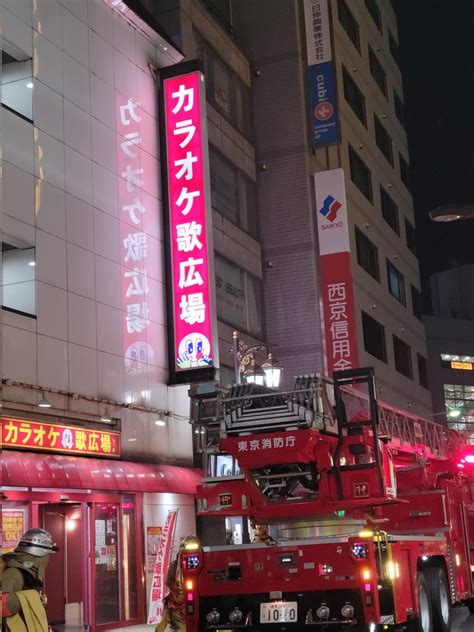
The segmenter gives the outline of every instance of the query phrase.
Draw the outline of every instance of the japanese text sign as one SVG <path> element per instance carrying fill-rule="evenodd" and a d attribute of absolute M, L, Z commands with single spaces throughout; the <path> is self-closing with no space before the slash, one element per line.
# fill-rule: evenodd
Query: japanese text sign
<path fill-rule="evenodd" d="M 168 201 L 169 244 L 171 296 L 171 307 L 173 323 L 173 336 L 171 362 L 176 373 L 185 372 L 189 376 L 196 371 L 195 378 L 190 377 L 188 381 L 199 380 L 200 369 L 208 369 L 216 366 L 215 324 L 214 276 L 212 266 L 212 225 L 210 217 L 209 168 L 205 111 L 204 78 L 200 70 L 165 78 L 163 82 L 164 132 L 165 133 Z"/>
<path fill-rule="evenodd" d="M 307 51 L 309 90 L 311 114 L 312 140 L 314 148 L 333 144 L 339 142 L 339 126 L 337 106 L 335 69 L 332 60 L 332 54 L 330 28 L 330 20 L 328 0 L 304 0 L 304 9 Z"/>
<path fill-rule="evenodd" d="M 3 448 L 9 448 L 48 451 L 66 454 L 75 454 L 114 457 L 120 457 L 121 451 L 120 433 L 87 428 L 12 418 L 2 418 L 2 442 Z"/>
<path fill-rule="evenodd" d="M 2 507 L 2 532 L 3 536 L 2 543 L 2 552 L 4 553 L 15 548 L 24 532 L 26 531 L 26 508 L 16 508 L 14 509 Z"/>
<path fill-rule="evenodd" d="M 343 169 L 335 169 L 314 174 L 321 274 L 321 288 L 326 350 L 326 369 L 329 375 L 335 370 L 343 370 L 358 366 L 358 358 L 357 335 L 351 266 L 346 196 Z"/>
<path fill-rule="evenodd" d="M 168 571 L 177 519 L 178 510 L 173 510 L 168 512 L 166 521 L 162 531 L 156 555 L 156 560 L 153 572 L 153 576 L 151 588 L 148 618 L 148 625 L 156 625 L 161 619 L 163 615 L 166 586 L 166 576 Z"/>

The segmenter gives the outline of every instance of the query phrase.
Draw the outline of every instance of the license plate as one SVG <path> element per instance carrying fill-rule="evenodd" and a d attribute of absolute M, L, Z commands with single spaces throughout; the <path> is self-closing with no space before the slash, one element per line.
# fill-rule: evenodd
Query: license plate
<path fill-rule="evenodd" d="M 262 603 L 260 606 L 260 623 L 269 623 L 292 622 L 297 622 L 297 602 L 282 602 L 274 602 Z"/>

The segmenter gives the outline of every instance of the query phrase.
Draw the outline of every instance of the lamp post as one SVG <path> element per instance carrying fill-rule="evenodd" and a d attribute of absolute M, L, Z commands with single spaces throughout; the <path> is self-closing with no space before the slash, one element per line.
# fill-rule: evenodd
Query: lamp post
<path fill-rule="evenodd" d="M 446 204 L 437 207 L 428 213 L 432 221 L 437 222 L 450 222 L 468 219 L 474 219 L 474 204 Z"/>
<path fill-rule="evenodd" d="M 269 388 L 278 388 L 281 376 L 282 367 L 269 349 L 267 359 L 261 367 L 256 361 L 255 354 L 258 350 L 268 349 L 267 345 L 260 344 L 249 346 L 240 339 L 239 332 L 233 331 L 233 344 L 230 351 L 233 355 L 234 363 L 234 380 L 237 385 L 241 384 L 243 379 L 245 383 L 254 383 L 260 385 L 266 384 Z"/>

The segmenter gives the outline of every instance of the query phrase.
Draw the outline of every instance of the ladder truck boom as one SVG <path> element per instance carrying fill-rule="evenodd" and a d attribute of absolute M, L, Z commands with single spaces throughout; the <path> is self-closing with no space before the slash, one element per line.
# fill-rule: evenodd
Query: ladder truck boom
<path fill-rule="evenodd" d="M 335 372 L 332 381 L 319 375 L 299 376 L 290 392 L 277 392 L 255 385 L 237 385 L 227 393 L 212 388 L 194 387 L 192 395 L 192 422 L 199 440 L 206 474 L 197 493 L 197 508 L 201 521 L 225 519 L 242 527 L 242 543 L 218 542 L 215 531 L 209 543 L 200 541 L 188 555 L 185 549 L 180 562 L 184 577 L 187 631 L 290 631 L 326 628 L 371 632 L 413 630 L 424 632 L 449 632 L 451 604 L 465 603 L 474 612 L 474 447 L 469 446 L 463 434 L 377 401 L 374 372 L 372 367 Z M 247 536 L 250 522 L 253 542 Z"/>

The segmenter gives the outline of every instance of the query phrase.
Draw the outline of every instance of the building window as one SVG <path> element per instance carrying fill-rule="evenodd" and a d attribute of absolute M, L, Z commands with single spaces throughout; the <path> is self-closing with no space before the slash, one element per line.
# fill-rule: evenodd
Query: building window
<path fill-rule="evenodd" d="M 387 95 L 386 74 L 382 66 L 378 60 L 375 54 L 369 46 L 369 62 L 370 72 L 375 81 L 382 92 L 386 97 Z"/>
<path fill-rule="evenodd" d="M 204 63 L 206 82 L 206 96 L 208 101 L 222 114 L 246 137 L 250 139 L 250 92 L 248 87 L 218 56 L 202 37 L 196 33 L 197 48 L 199 57 L 203 59 Z"/>
<path fill-rule="evenodd" d="M 258 230 L 257 221 L 257 208 L 256 185 L 246 175 L 225 159 L 211 147 L 209 152 L 210 160 L 211 192 L 212 207 L 228 219 L 256 238 Z"/>
<path fill-rule="evenodd" d="M 422 303 L 421 292 L 411 284 L 412 310 L 413 314 L 418 320 L 422 321 Z"/>
<path fill-rule="evenodd" d="M 408 190 L 410 187 L 410 182 L 409 165 L 408 163 L 403 156 L 399 153 L 400 176 L 401 179 L 404 184 L 407 188 Z"/>
<path fill-rule="evenodd" d="M 399 46 L 397 42 L 390 31 L 389 32 L 389 46 L 390 52 L 394 60 L 399 67 L 400 65 L 400 59 Z"/>
<path fill-rule="evenodd" d="M 421 355 L 422 354 L 417 353 L 417 358 L 418 372 L 419 382 L 421 386 L 427 389 L 429 388 L 428 384 L 427 369 L 427 362 L 426 358 Z"/>
<path fill-rule="evenodd" d="M 382 32 L 382 23 L 381 14 L 378 6 L 376 0 L 365 0 L 365 4 L 368 11 L 377 27 L 380 32 Z"/>
<path fill-rule="evenodd" d="M 392 229 L 395 232 L 399 235 L 400 233 L 399 223 L 398 208 L 394 201 L 382 187 L 380 187 L 381 209 L 383 218 L 385 221 Z"/>
<path fill-rule="evenodd" d="M 354 112 L 365 127 L 366 125 L 366 121 L 365 98 L 352 78 L 345 68 L 343 66 L 343 86 L 345 99 L 349 104 Z"/>
<path fill-rule="evenodd" d="M 230 3 L 230 0 L 200 0 L 208 10 L 224 27 L 233 38 L 235 34 L 232 25 L 232 15 Z"/>
<path fill-rule="evenodd" d="M 351 179 L 354 184 L 369 201 L 372 202 L 372 192 L 371 173 L 370 171 L 362 160 L 349 144 L 349 161 L 350 165 Z"/>
<path fill-rule="evenodd" d="M 35 268 L 36 264 L 35 255 L 35 248 L 29 246 L 19 247 L 17 242 L 14 246 L 5 236 L 2 245 L 3 305 L 4 308 L 29 316 L 36 316 L 36 287 Z"/>
<path fill-rule="evenodd" d="M 393 159 L 392 140 L 384 127 L 381 122 L 375 114 L 374 117 L 374 123 L 376 144 L 385 157 L 389 163 L 393 166 Z"/>
<path fill-rule="evenodd" d="M 395 266 L 393 266 L 387 259 L 387 272 L 388 288 L 391 295 L 399 302 L 403 305 L 406 305 L 406 301 L 404 279 L 403 275 L 399 272 Z"/>
<path fill-rule="evenodd" d="M 338 0 L 338 14 L 339 20 L 341 24 L 346 32 L 349 38 L 352 42 L 358 51 L 360 52 L 360 43 L 359 28 L 358 24 L 349 8 L 344 0 Z"/>
<path fill-rule="evenodd" d="M 474 421 L 474 386 L 470 385 L 464 385 L 444 384 L 444 394 L 447 417 L 450 419 L 450 427 L 462 431 L 468 431 L 472 433 Z"/>
<path fill-rule="evenodd" d="M 363 329 L 364 347 L 366 352 L 384 362 L 386 362 L 386 353 L 385 334 L 384 327 L 377 321 L 364 312 L 362 310 L 362 323 Z"/>
<path fill-rule="evenodd" d="M 356 248 L 358 264 L 369 274 L 379 282 L 379 275 L 378 254 L 377 247 L 356 227 L 355 231 L 356 239 Z"/>
<path fill-rule="evenodd" d="M 406 243 L 408 248 L 412 253 L 416 255 L 416 246 L 415 227 L 405 218 Z"/>
<path fill-rule="evenodd" d="M 247 332 L 257 337 L 262 337 L 262 315 L 261 311 L 262 299 L 262 292 L 261 281 L 235 264 L 216 254 L 215 259 L 217 314 L 219 319 L 234 327 Z"/>
<path fill-rule="evenodd" d="M 394 105 L 395 111 L 396 116 L 399 121 L 404 128 L 405 126 L 405 118 L 404 105 L 402 100 L 399 96 L 395 90 L 393 90 Z"/>
<path fill-rule="evenodd" d="M 393 334 L 393 345 L 394 351 L 395 367 L 398 372 L 411 379 L 413 379 L 413 374 L 411 356 L 411 350 L 410 346 Z"/>
<path fill-rule="evenodd" d="M 6 50 L 2 50 L 1 100 L 3 105 L 10 110 L 31 121 L 33 117 L 32 114 L 32 97 L 33 91 L 32 60 L 19 54 L 14 54 L 12 49 L 10 55 Z M 10 49 L 10 45 L 5 41 L 5 48 Z"/>

